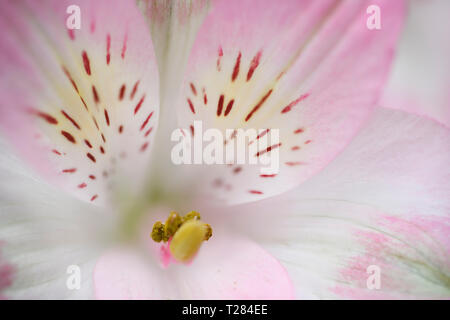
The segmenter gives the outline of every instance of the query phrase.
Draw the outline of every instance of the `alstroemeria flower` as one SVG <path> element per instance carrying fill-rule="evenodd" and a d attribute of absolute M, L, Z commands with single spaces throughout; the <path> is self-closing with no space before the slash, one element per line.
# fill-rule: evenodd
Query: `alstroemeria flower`
<path fill-rule="evenodd" d="M 250 298 L 428 298 L 448 296 L 449 290 L 449 172 L 448 129 L 418 116 L 376 107 L 391 63 L 406 10 L 402 1 L 381 0 L 359 1 L 299 1 L 219 0 L 211 1 L 76 1 L 82 12 L 81 30 L 65 29 L 66 9 L 73 1 L 25 1 L 1 2 L 0 25 L 1 82 L 0 125 L 4 136 L 0 157 L 0 251 L 0 291 L 6 298 L 83 298 L 116 299 L 201 298 L 205 299 Z M 202 120 L 205 128 L 280 128 L 280 172 L 275 175 L 262 175 L 256 165 L 173 165 L 170 135 L 176 128 L 190 128 L 195 120 Z M 170 212 L 201 212 L 201 220 L 180 226 L 167 243 L 156 243 L 149 236 L 156 221 L 165 221 Z M 366 7 L 376 4 L 382 9 L 382 30 L 368 30 Z M 373 264 L 381 269 L 381 288 L 368 290 L 366 269 Z M 79 266 L 82 280 L 79 291 L 69 289 L 67 267 Z M 200 244 L 201 237 L 206 222 L 212 227 L 212 238 Z M 199 134 L 188 129 L 186 134 Z"/>

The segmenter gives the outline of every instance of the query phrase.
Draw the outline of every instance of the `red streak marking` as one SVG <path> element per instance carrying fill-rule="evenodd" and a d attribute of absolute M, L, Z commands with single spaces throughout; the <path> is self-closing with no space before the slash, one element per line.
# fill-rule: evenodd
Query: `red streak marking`
<path fill-rule="evenodd" d="M 96 161 L 96 159 L 92 154 L 88 153 L 86 154 L 87 156 L 91 161 L 95 163 Z"/>
<path fill-rule="evenodd" d="M 256 137 L 256 139 L 250 142 L 249 143 L 250 146 L 254 141 L 258 140 L 265 135 L 270 131 L 270 129 L 266 129 Z"/>
<path fill-rule="evenodd" d="M 118 131 L 120 135 L 123 131 L 123 125 L 121 125 L 118 130 Z"/>
<path fill-rule="evenodd" d="M 189 107 L 193 114 L 195 114 L 195 111 L 194 106 L 191 100 L 189 99 L 187 99 L 187 101 L 189 105 Z"/>
<path fill-rule="evenodd" d="M 87 185 L 87 184 L 83 182 L 83 184 L 82 182 L 79 186 L 78 184 L 78 188 L 82 189 L 88 186 Z"/>
<path fill-rule="evenodd" d="M 257 67 L 258 67 L 262 53 L 263 52 L 259 51 L 252 60 L 247 74 L 247 81 L 249 81 L 251 79 L 254 72 Z"/>
<path fill-rule="evenodd" d="M 83 62 L 85 70 L 88 75 L 91 75 L 90 62 L 87 54 L 86 51 L 83 51 L 82 54 Z"/>
<path fill-rule="evenodd" d="M 120 101 L 123 100 L 125 92 L 126 87 L 125 84 L 123 84 L 120 89 L 119 95 L 119 99 Z"/>
<path fill-rule="evenodd" d="M 76 141 L 75 138 L 69 133 L 65 131 L 62 130 L 61 133 L 66 139 L 72 143 L 74 143 L 75 145 Z"/>
<path fill-rule="evenodd" d="M 254 194 L 263 194 L 263 192 L 256 190 L 249 190 L 249 193 Z"/>
<path fill-rule="evenodd" d="M 43 119 L 50 124 L 54 125 L 58 124 L 58 121 L 52 116 L 46 113 L 39 111 L 35 110 L 31 112 L 35 113 L 34 114 Z"/>
<path fill-rule="evenodd" d="M 204 100 L 204 104 L 206 105 L 208 101 L 206 93 L 204 93 L 203 100 Z"/>
<path fill-rule="evenodd" d="M 111 42 L 111 38 L 110 34 L 107 34 L 107 50 L 106 59 L 107 65 L 109 65 L 111 56 L 110 52 Z"/>
<path fill-rule="evenodd" d="M 81 130 L 80 126 L 79 126 L 75 120 L 71 117 L 63 110 L 61 111 L 64 116 L 79 130 Z"/>
<path fill-rule="evenodd" d="M 294 132 L 294 134 L 297 134 L 305 132 L 304 131 L 304 129 L 302 128 L 298 128 L 300 129 L 296 129 Z"/>
<path fill-rule="evenodd" d="M 230 136 L 228 140 L 225 140 L 224 145 L 226 145 L 226 144 L 237 136 L 237 129 L 234 129 L 234 130 Z"/>
<path fill-rule="evenodd" d="M 54 149 L 53 148 L 52 152 L 58 155 L 62 155 L 58 150 Z"/>
<path fill-rule="evenodd" d="M 77 92 L 78 94 L 78 88 L 75 82 L 71 76 L 68 70 L 63 66 L 63 71 L 66 75 L 70 81 L 72 85 Z"/>
<path fill-rule="evenodd" d="M 84 141 L 86 145 L 90 148 L 92 148 L 92 146 L 89 140 L 85 139 Z"/>
<path fill-rule="evenodd" d="M 308 144 L 312 142 L 312 140 L 309 140 L 305 141 L 305 144 Z"/>
<path fill-rule="evenodd" d="M 142 97 L 136 106 L 134 110 L 134 111 L 135 116 L 140 109 L 144 101 L 145 97 L 145 95 L 143 96 Z"/>
<path fill-rule="evenodd" d="M 245 119 L 246 123 L 253 115 L 258 110 L 271 94 L 273 90 L 274 89 L 270 89 L 265 95 L 257 104 L 246 117 Z"/>
<path fill-rule="evenodd" d="M 197 94 L 196 88 L 192 82 L 190 83 L 190 87 L 194 95 L 196 96 Z"/>
<path fill-rule="evenodd" d="M 127 47 L 127 42 L 128 34 L 125 34 L 124 40 L 122 48 L 121 55 L 122 59 L 126 58 L 125 57 L 125 55 Z"/>
<path fill-rule="evenodd" d="M 275 177 L 278 175 L 276 174 L 261 174 L 260 177 L 265 178 Z"/>
<path fill-rule="evenodd" d="M 64 173 L 74 173 L 78 170 L 75 168 L 69 168 L 71 169 L 65 169 L 61 171 Z"/>
<path fill-rule="evenodd" d="M 105 154 L 105 150 L 104 150 L 103 146 L 100 146 L 100 152 L 103 154 Z"/>
<path fill-rule="evenodd" d="M 97 193 L 96 195 L 92 196 L 92 198 L 90 200 L 91 202 L 97 199 L 98 197 Z"/>
<path fill-rule="evenodd" d="M 267 153 L 281 146 L 281 143 L 278 143 L 278 144 L 267 147 L 266 149 L 260 152 L 259 151 L 256 153 L 256 157 L 258 157 L 263 154 Z"/>
<path fill-rule="evenodd" d="M 195 131 L 194 130 L 194 126 L 192 125 L 190 125 L 191 135 L 194 136 Z"/>
<path fill-rule="evenodd" d="M 75 40 L 75 36 L 74 31 L 73 29 L 68 29 L 68 34 L 71 40 Z"/>
<path fill-rule="evenodd" d="M 152 126 L 150 129 L 149 127 L 149 130 L 145 133 L 144 137 L 146 137 L 152 132 L 153 128 Z"/>
<path fill-rule="evenodd" d="M 235 169 L 234 167 L 233 173 L 236 174 L 242 171 L 242 168 L 240 167 L 236 167 Z"/>
<path fill-rule="evenodd" d="M 141 126 L 140 131 L 141 131 L 145 128 L 152 116 L 154 112 L 152 111 L 148 116 Z"/>
<path fill-rule="evenodd" d="M 95 103 L 98 104 L 100 101 L 99 96 L 97 92 L 96 88 L 93 84 L 92 89 L 93 95 Z"/>
<path fill-rule="evenodd" d="M 239 52 L 233 71 L 232 76 L 232 82 L 234 82 L 237 77 L 239 73 L 240 63 L 242 54 Z"/>
<path fill-rule="evenodd" d="M 221 69 L 221 59 L 223 56 L 223 50 L 221 46 L 219 46 L 218 52 L 217 65 L 217 69 L 220 73 Z"/>
<path fill-rule="evenodd" d="M 301 96 L 300 97 L 293 101 L 288 105 L 284 108 L 282 109 L 281 114 L 286 113 L 292 110 L 292 108 L 298 104 L 300 102 L 305 99 L 309 96 L 309 94 L 305 94 Z"/>
<path fill-rule="evenodd" d="M 226 117 L 230 112 L 232 108 L 234 103 L 234 99 L 232 99 L 228 104 L 225 111 L 224 116 Z"/>
<path fill-rule="evenodd" d="M 224 95 L 222 94 L 219 99 L 218 101 L 217 116 L 220 116 L 222 112 L 224 100 Z"/>
<path fill-rule="evenodd" d="M 97 178 L 93 175 L 89 175 L 89 177 L 91 180 L 95 180 Z"/>
<path fill-rule="evenodd" d="M 130 95 L 130 100 L 132 100 L 133 99 L 135 94 L 137 90 L 139 85 L 139 81 L 137 81 L 134 86 Z"/>
<path fill-rule="evenodd" d="M 294 146 L 290 149 L 293 151 L 299 150 L 300 148 L 300 146 Z"/>
<path fill-rule="evenodd" d="M 106 143 L 106 140 L 104 135 L 102 132 L 101 136 L 103 141 Z"/>
<path fill-rule="evenodd" d="M 108 126 L 110 125 L 110 122 L 109 115 L 106 109 L 104 111 L 105 120 Z"/>
<path fill-rule="evenodd" d="M 80 96 L 79 96 L 86 110 L 89 111 L 86 103 L 82 97 Z"/>
<path fill-rule="evenodd" d="M 143 144 L 140 149 L 141 152 L 144 152 L 147 148 L 149 144 L 148 142 L 147 142 Z"/>
<path fill-rule="evenodd" d="M 95 117 L 92 117 L 92 118 L 97 129 L 98 130 L 100 130 L 99 127 L 98 123 Z"/>
<path fill-rule="evenodd" d="M 291 166 L 296 166 L 305 164 L 306 163 L 302 162 L 296 161 L 298 162 L 285 162 L 286 165 Z"/>
<path fill-rule="evenodd" d="M 213 182 L 213 186 L 218 187 L 222 186 L 223 185 L 223 181 L 219 178 L 215 179 Z"/>
<path fill-rule="evenodd" d="M 95 21 L 92 21 L 90 25 L 90 32 L 93 33 L 95 32 L 96 26 Z"/>

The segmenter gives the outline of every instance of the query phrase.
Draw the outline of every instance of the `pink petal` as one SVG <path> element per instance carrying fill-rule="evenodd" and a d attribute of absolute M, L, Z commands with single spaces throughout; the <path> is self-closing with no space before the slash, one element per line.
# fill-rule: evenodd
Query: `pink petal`
<path fill-rule="evenodd" d="M 104 254 L 98 261 L 93 275 L 94 279 L 95 298 L 100 299 L 133 299 L 137 300 L 150 299 L 161 299 L 165 296 L 163 290 L 164 286 L 163 279 L 159 270 L 152 268 L 152 264 L 147 261 L 141 256 L 131 250 L 124 248 L 118 248 Z"/>
<path fill-rule="evenodd" d="M 229 234 L 222 237 L 216 233 L 213 238 L 206 242 L 197 256 L 189 267 L 184 272 L 187 278 L 190 293 L 194 299 L 292 299 L 294 295 L 294 289 L 288 274 L 284 268 L 277 260 L 255 243 Z"/>
<path fill-rule="evenodd" d="M 192 263 L 188 265 L 173 265 L 169 268 L 164 270 L 155 268 L 157 264 L 133 252 L 122 249 L 118 249 L 106 254 L 99 259 L 94 273 L 95 291 L 96 297 L 102 299 L 159 299 L 163 298 L 176 299 L 288 299 L 293 297 L 293 288 L 285 269 L 271 256 L 257 245 L 250 241 L 232 237 L 229 235 L 225 238 L 216 237 L 205 243 Z"/>
<path fill-rule="evenodd" d="M 341 155 L 322 172 L 299 189 L 302 198 L 341 199 L 365 204 L 379 208 L 387 212 L 409 213 L 428 212 L 432 214 L 441 214 L 447 213 L 450 206 L 450 183 L 450 169 L 448 165 L 450 161 L 450 151 L 448 147 L 450 140 L 450 130 L 435 121 L 399 111 L 379 108 L 373 118 Z"/>
<path fill-rule="evenodd" d="M 380 108 L 368 125 L 340 156 L 322 172 L 298 188 L 282 196 L 235 209 L 236 229 L 253 222 L 253 228 L 245 228 L 246 232 L 266 241 L 268 250 L 284 263 L 296 286 L 297 297 L 336 298 L 410 298 L 429 299 L 449 297 L 447 281 L 450 270 L 449 216 L 450 172 L 449 130 L 436 122 L 398 111 Z M 366 268 L 376 264 L 381 270 L 381 289 L 369 290 L 366 282 L 369 276 Z"/>
<path fill-rule="evenodd" d="M 403 1 L 382 1 L 289 1 L 264 3 L 260 1 L 216 1 L 200 29 L 189 58 L 184 80 L 184 90 L 178 105 L 179 124 L 187 133 L 194 120 L 203 120 L 203 129 L 218 128 L 225 134 L 225 129 L 245 128 L 266 129 L 280 129 L 280 145 L 263 144 L 257 151 L 261 153 L 280 152 L 280 168 L 277 174 L 262 174 L 260 165 L 238 165 L 214 167 L 204 166 L 195 176 L 203 192 L 230 203 L 238 203 L 258 200 L 281 193 L 301 183 L 319 171 L 335 157 L 350 141 L 372 112 L 389 68 L 395 43 L 403 20 Z M 371 4 L 380 5 L 382 14 L 382 30 L 368 30 L 366 23 L 368 16 L 366 9 Z M 249 156 L 258 157 L 256 153 Z"/>
<path fill-rule="evenodd" d="M 77 1 L 81 11 L 81 30 L 70 30 L 66 29 L 66 8 L 74 2 L 68 1 L 51 1 L 39 4 L 34 1 L 6 2 L 1 4 L 0 67 L 4 75 L 0 88 L 0 125 L 2 130 L 24 157 L 45 175 L 53 181 L 88 201 L 101 204 L 108 201 L 109 190 L 137 188 L 148 163 L 149 151 L 158 115 L 159 100 L 157 70 L 151 42 L 144 21 L 132 1 Z M 119 186 L 117 178 L 122 179 Z"/>

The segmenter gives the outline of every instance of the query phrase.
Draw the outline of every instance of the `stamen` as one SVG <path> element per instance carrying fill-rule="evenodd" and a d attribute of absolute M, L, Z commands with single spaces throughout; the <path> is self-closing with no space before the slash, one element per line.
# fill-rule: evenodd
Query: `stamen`
<path fill-rule="evenodd" d="M 154 224 L 151 234 L 151 238 L 156 242 L 169 242 L 169 248 L 172 255 L 177 261 L 184 262 L 190 261 L 196 254 L 200 248 L 203 242 L 208 240 L 212 235 L 212 229 L 210 225 L 202 222 L 199 212 L 192 211 L 181 217 L 177 212 L 171 212 L 165 224 L 164 224 L 159 221 Z"/>

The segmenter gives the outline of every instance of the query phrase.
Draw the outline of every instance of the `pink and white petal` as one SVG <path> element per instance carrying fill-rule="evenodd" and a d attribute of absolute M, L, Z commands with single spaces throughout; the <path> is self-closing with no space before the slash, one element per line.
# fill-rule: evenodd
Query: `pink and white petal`
<path fill-rule="evenodd" d="M 128 247 L 120 247 L 110 250 L 101 256 L 97 262 L 93 274 L 95 294 L 95 299 L 108 300 L 112 299 L 117 300 L 141 300 L 160 299 L 167 298 L 164 289 L 169 286 L 164 283 L 162 270 L 156 268 L 156 264 L 150 260 L 146 260 L 146 256 Z"/>
<path fill-rule="evenodd" d="M 6 261 L 5 260 L 2 256 L 2 246 L 5 244 L 2 242 L 0 242 L 0 300 L 6 299 L 7 298 L 3 295 L 3 291 L 11 285 L 13 281 L 14 271 L 15 273 L 14 267 Z"/>
<path fill-rule="evenodd" d="M 296 196 L 300 199 L 341 199 L 374 207 L 384 212 L 404 214 L 412 213 L 450 215 L 450 166 L 450 130 L 437 122 L 426 118 L 396 110 L 379 108 L 369 123 L 352 142 L 339 157 L 334 160 L 326 169 L 296 190 Z"/>
<path fill-rule="evenodd" d="M 298 298 L 315 299 L 343 298 L 348 299 L 440 299 L 450 297 L 450 289 L 448 280 L 450 275 L 450 246 L 448 235 L 450 224 L 449 215 L 445 216 L 416 213 L 416 214 L 395 215 L 377 210 L 371 207 L 342 200 L 301 200 L 284 209 L 287 215 L 278 215 L 278 225 L 272 224 L 272 228 L 261 238 L 261 244 L 285 266 L 293 280 Z M 380 288 L 370 290 L 367 283 L 373 271 L 367 270 L 371 266 L 379 267 L 380 274 Z M 265 206 L 280 211 L 281 203 L 269 204 L 272 199 L 264 202 Z M 260 213 L 266 209 L 261 206 Z M 259 214 L 258 219 L 264 219 Z"/>
<path fill-rule="evenodd" d="M 345 147 L 368 118 L 373 110 L 391 62 L 394 47 L 403 19 L 404 8 L 403 1 L 301 1 L 265 2 L 248 0 L 244 1 L 214 1 L 210 12 L 201 27 L 189 58 L 183 86 L 183 93 L 179 100 L 177 111 L 180 125 L 188 136 L 195 120 L 203 121 L 203 130 L 214 128 L 220 129 L 227 140 L 234 140 L 225 129 L 280 129 L 280 145 L 263 144 L 249 157 L 257 158 L 262 154 L 279 153 L 279 173 L 265 174 L 260 171 L 262 165 L 230 166 L 223 165 L 210 171 L 211 166 L 203 166 L 195 176 L 200 193 L 212 194 L 214 201 L 220 199 L 228 203 L 240 203 L 258 200 L 281 193 L 298 185 L 319 171 Z M 382 30 L 369 30 L 366 25 L 367 16 L 366 9 L 371 4 L 380 5 L 383 15 Z"/>
<path fill-rule="evenodd" d="M 21 161 L 5 151 L 5 146 L 1 144 L 0 163 L 0 240 L 1 244 L 0 273 L 0 296 L 9 299 L 48 299 L 79 298 L 84 299 L 92 297 L 92 280 L 88 275 L 92 272 L 95 254 L 102 245 L 101 240 L 113 218 L 110 213 L 107 220 L 105 213 L 95 207 L 74 198 L 37 178 Z M 66 283 L 70 275 L 66 272 L 71 265 L 79 266 L 81 270 L 81 290 L 69 290 Z"/>
<path fill-rule="evenodd" d="M 293 288 L 286 270 L 269 254 L 253 242 L 227 234 L 221 237 L 216 234 L 209 241 L 204 244 L 197 255 L 189 265 L 177 265 L 173 264 L 168 268 L 162 269 L 157 267 L 154 259 L 140 252 L 125 248 L 119 248 L 112 250 L 101 257 L 97 263 L 94 275 L 96 297 L 102 299 L 270 299 L 289 299 L 293 297 Z"/>
<path fill-rule="evenodd" d="M 169 110 L 161 110 L 162 118 L 167 121 L 176 121 L 170 109 L 170 105 L 179 94 L 181 81 L 188 57 L 190 51 L 195 40 L 196 34 L 206 15 L 210 6 L 210 0 L 181 0 L 176 1 L 170 0 L 137 0 L 137 4 L 145 18 L 148 26 L 150 30 L 157 60 L 160 77 L 161 97 L 161 103 L 167 105 Z"/>
<path fill-rule="evenodd" d="M 179 270 L 178 274 L 179 288 L 182 298 L 206 299 L 294 299 L 294 288 L 288 273 L 282 265 L 271 255 L 256 243 L 239 235 L 228 232 L 222 234 L 215 232 L 213 237 L 204 244 L 197 256 L 189 266 L 177 266 Z"/>
<path fill-rule="evenodd" d="M 379 109 L 369 124 L 338 158 L 322 172 L 295 190 L 278 197 L 236 208 L 235 215 L 236 226 L 253 226 L 244 230 L 265 242 L 270 252 L 282 262 L 292 276 L 299 297 L 335 298 L 448 298 L 450 294 L 449 284 L 450 264 L 450 246 L 448 234 L 450 226 L 449 177 L 450 151 L 448 147 L 450 139 L 450 130 L 435 122 L 399 111 Z M 369 276 L 366 271 L 369 264 L 381 267 L 381 290 L 367 290 L 366 281 Z"/>
<path fill-rule="evenodd" d="M 450 9 L 450 2 L 443 0 L 419 1 L 410 1 L 408 16 L 405 28 L 399 43 L 398 52 L 393 64 L 393 69 L 380 104 L 387 107 L 403 110 L 430 117 L 450 127 L 450 93 L 447 86 L 450 81 L 450 61 L 448 57 L 450 53 L 450 42 L 443 40 L 448 37 L 448 30 L 450 30 L 450 24 L 446 16 Z"/>
<path fill-rule="evenodd" d="M 0 67 L 3 75 L 0 84 L 2 99 L 0 106 L 0 127 L 13 144 L 37 169 L 51 180 L 85 200 L 100 204 L 108 202 L 112 192 L 121 189 L 136 190 L 148 164 L 149 149 L 158 116 L 159 104 L 158 74 L 151 41 L 144 21 L 134 3 L 126 1 L 76 1 L 81 11 L 81 30 L 68 30 L 66 26 L 67 8 L 74 1 L 48 1 L 43 3 L 31 1 L 15 1 L 1 3 Z"/>

